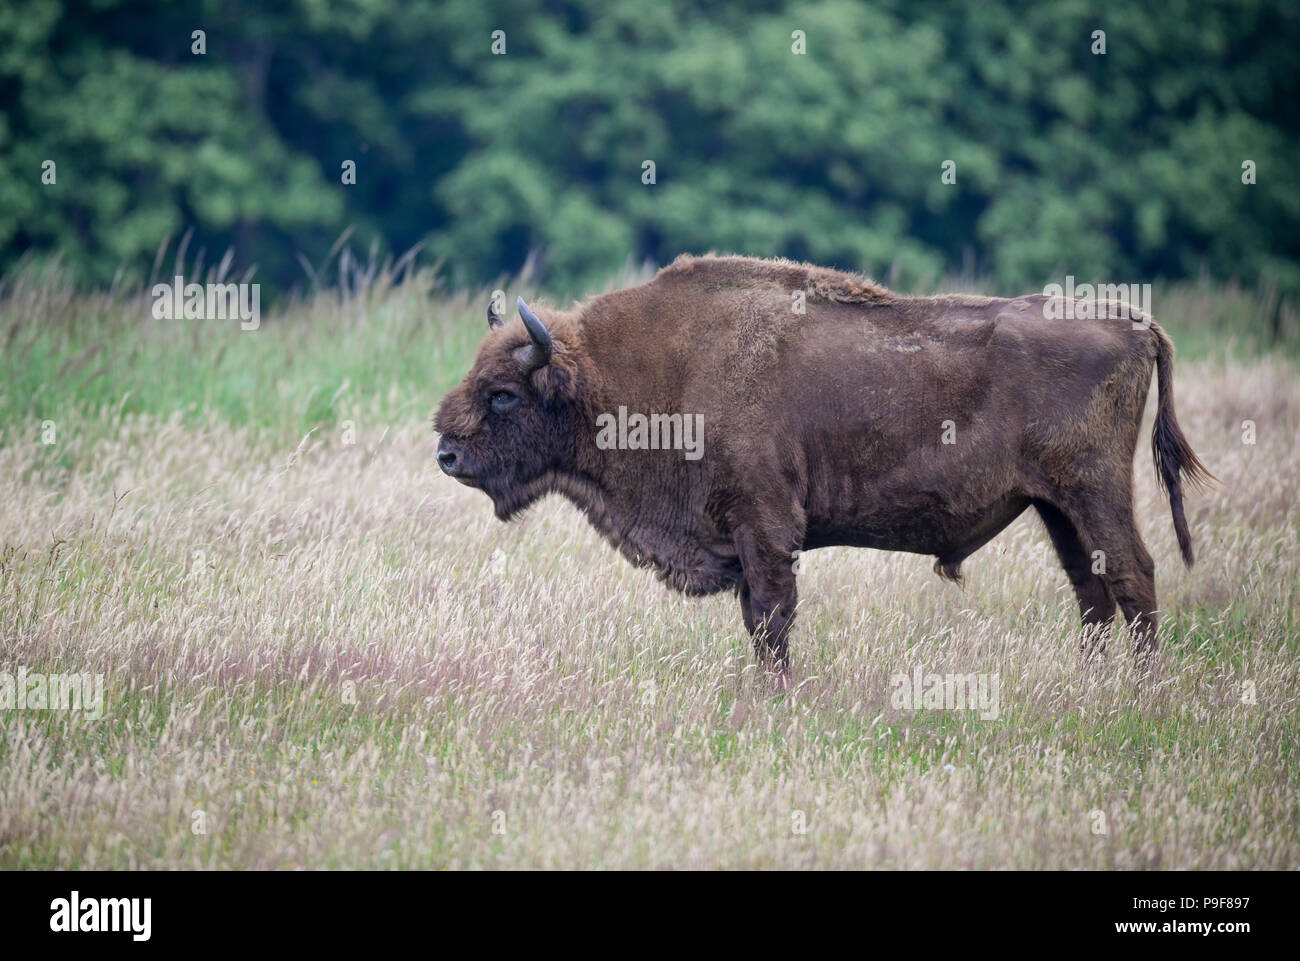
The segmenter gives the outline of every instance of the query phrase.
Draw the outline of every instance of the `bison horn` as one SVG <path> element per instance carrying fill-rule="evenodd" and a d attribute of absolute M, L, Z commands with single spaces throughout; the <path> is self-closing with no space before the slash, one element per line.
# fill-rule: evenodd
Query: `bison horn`
<path fill-rule="evenodd" d="M 525 362 L 532 368 L 538 368 L 546 365 L 550 361 L 552 350 L 552 341 L 549 333 L 541 321 L 525 302 L 522 297 L 518 297 L 517 304 L 520 315 L 532 341 L 532 345 Z"/>
<path fill-rule="evenodd" d="M 504 321 L 497 309 L 496 303 L 494 299 L 489 300 L 487 315 L 490 329 L 494 329 L 504 326 Z"/>

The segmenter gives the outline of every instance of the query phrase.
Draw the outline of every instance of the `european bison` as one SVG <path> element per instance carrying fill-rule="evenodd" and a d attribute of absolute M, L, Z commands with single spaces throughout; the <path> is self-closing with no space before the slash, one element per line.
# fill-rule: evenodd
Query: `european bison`
<path fill-rule="evenodd" d="M 1184 560 L 1194 562 L 1181 485 L 1211 478 L 1179 428 L 1174 412 L 1171 340 L 1151 318 L 1121 303 L 1097 304 L 1099 319 L 1047 320 L 1046 297 L 900 296 L 858 275 L 782 260 L 682 256 L 644 285 L 596 297 L 567 311 L 519 309 L 522 322 L 507 323 L 489 306 L 489 332 L 467 377 L 443 400 L 435 419 L 442 471 L 490 496 L 498 517 L 506 521 L 550 491 L 565 495 L 633 563 L 652 565 L 669 585 L 694 596 L 735 589 L 760 662 L 785 674 L 796 601 L 795 552 L 840 544 L 936 555 L 936 572 L 957 581 L 960 564 L 1031 505 L 1038 511 L 1076 593 L 1085 625 L 1106 625 L 1119 605 L 1133 629 L 1139 655 L 1156 647 L 1157 608 L 1153 564 L 1133 520 L 1132 464 L 1153 364 L 1160 384 L 1152 450 Z M 704 429 L 695 457 L 672 436 L 694 422 Z"/>

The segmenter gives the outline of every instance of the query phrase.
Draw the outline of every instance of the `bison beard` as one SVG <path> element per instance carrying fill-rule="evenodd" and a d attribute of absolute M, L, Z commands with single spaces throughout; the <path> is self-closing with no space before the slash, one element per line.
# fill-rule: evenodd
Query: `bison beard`
<path fill-rule="evenodd" d="M 735 590 L 760 662 L 785 674 L 796 603 L 795 553 L 837 544 L 930 554 L 940 575 L 959 582 L 961 563 L 1032 505 L 1039 514 L 1076 593 L 1090 646 L 1100 644 L 1118 605 L 1131 625 L 1140 662 L 1156 647 L 1157 611 L 1153 564 L 1133 521 L 1132 464 L 1153 367 L 1159 374 L 1158 408 L 1152 443 L 1159 480 L 1168 493 L 1180 549 L 1187 564 L 1194 558 L 1182 502 L 1183 483 L 1213 480 L 1181 432 L 1174 412 L 1171 341 L 1153 320 L 1123 304 L 1103 304 L 1094 319 L 1048 320 L 1047 297 L 901 297 L 860 276 L 787 261 L 683 256 L 646 284 L 595 298 L 568 311 L 535 312 L 519 299 L 520 322 L 507 323 L 489 306 L 489 332 L 466 379 L 446 396 L 436 416 L 440 466 L 451 476 L 488 494 L 504 520 L 552 491 L 569 498 L 630 561 L 655 567 L 665 582 L 691 595 Z M 654 414 L 702 414 L 709 442 L 698 461 L 678 451 L 609 449 L 595 441 L 597 420 L 622 408 Z"/>

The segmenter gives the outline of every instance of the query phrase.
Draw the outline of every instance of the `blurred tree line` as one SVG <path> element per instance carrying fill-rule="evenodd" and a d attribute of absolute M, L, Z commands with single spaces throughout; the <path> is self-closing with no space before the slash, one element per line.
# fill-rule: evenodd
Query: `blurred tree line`
<path fill-rule="evenodd" d="M 374 239 L 398 254 L 419 243 L 459 283 L 485 283 L 535 257 L 543 280 L 563 292 L 600 282 L 630 259 L 666 261 L 684 250 L 783 255 L 866 271 L 904 286 L 932 283 L 949 271 L 986 276 L 1009 293 L 1037 288 L 1064 275 L 1121 282 L 1206 274 L 1300 291 L 1300 34 L 1297 8 L 1286 0 L 1053 1 L 1034 5 L 992 0 L 763 0 L 741 4 L 630 0 L 544 2 L 301 0 L 292 3 L 9 0 L 0 9 L 0 268 L 59 252 L 86 283 L 106 284 L 120 268 L 142 280 L 162 243 L 192 228 L 191 256 L 202 247 L 210 264 L 233 245 L 238 269 L 257 263 L 257 279 L 282 287 L 305 282 L 346 227 L 363 250 Z M 55 161 L 55 183 L 42 183 L 45 160 Z M 1243 184 L 1243 162 L 1253 161 L 1255 184 Z M 343 183 L 345 161 L 355 162 L 355 184 Z"/>

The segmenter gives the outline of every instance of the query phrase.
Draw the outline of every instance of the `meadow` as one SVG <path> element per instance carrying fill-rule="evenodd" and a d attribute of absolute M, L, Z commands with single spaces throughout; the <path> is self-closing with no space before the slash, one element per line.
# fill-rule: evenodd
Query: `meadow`
<path fill-rule="evenodd" d="M 1163 619 L 1156 677 L 1139 681 L 1122 630 L 1099 661 L 1082 660 L 1076 603 L 1038 520 L 1027 514 L 964 565 L 965 588 L 940 581 L 927 557 L 834 549 L 803 558 L 800 617 L 792 643 L 795 690 L 783 694 L 757 674 L 735 598 L 683 599 L 617 556 L 568 504 L 552 497 L 509 526 L 495 521 L 487 499 L 438 473 L 430 413 L 464 372 L 483 333 L 488 290 L 448 292 L 433 272 L 355 266 L 330 283 L 268 310 L 256 332 L 227 321 L 154 320 L 145 289 L 85 292 L 56 271 L 14 271 L 0 290 L 0 672 L 103 673 L 103 717 L 76 711 L 0 708 L 0 868 L 1300 868 L 1300 388 L 1296 315 L 1267 291 L 1196 283 L 1157 287 L 1153 312 L 1175 339 L 1177 413 L 1196 450 L 1223 484 L 1187 499 L 1198 565 L 1184 570 L 1147 450 L 1154 389 L 1135 469 L 1139 525 L 1156 562 Z M 916 672 L 997 675 L 998 712 L 898 707 L 891 678 Z M 546 298 L 528 284 L 500 282 L 510 292 Z"/>

